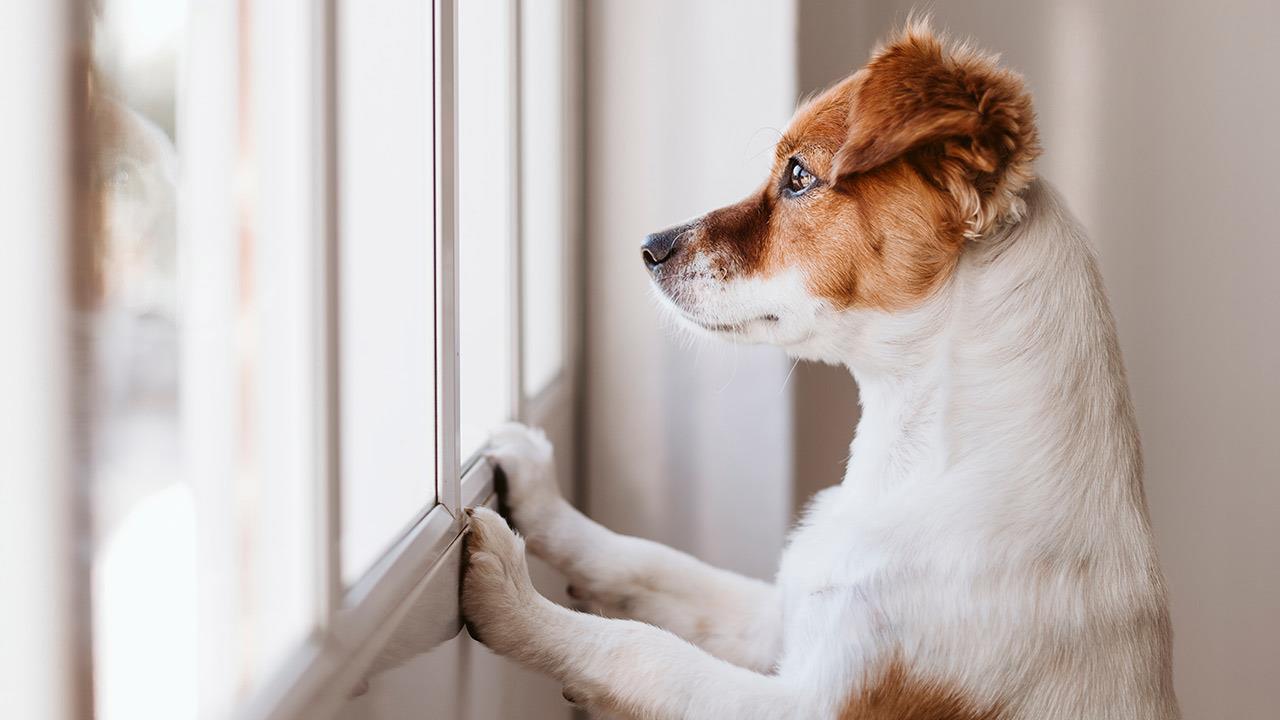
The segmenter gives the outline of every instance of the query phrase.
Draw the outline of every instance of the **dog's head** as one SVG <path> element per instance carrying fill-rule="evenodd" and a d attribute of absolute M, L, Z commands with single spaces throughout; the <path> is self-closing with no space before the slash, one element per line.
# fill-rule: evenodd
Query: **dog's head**
<path fill-rule="evenodd" d="M 1029 183 L 1038 145 L 1031 100 L 1020 77 L 997 66 L 996 60 L 966 47 L 951 46 L 917 22 L 876 52 L 867 66 L 801 107 L 777 145 L 772 171 L 762 187 L 741 202 L 711 212 L 687 224 L 647 236 L 642 257 L 660 294 L 688 322 L 707 331 L 748 341 L 773 343 L 810 355 L 816 338 L 833 322 L 863 310 L 889 314 L 914 307 L 947 281 L 967 241 L 976 239 L 1017 218 L 1022 206 L 1019 194 Z"/>

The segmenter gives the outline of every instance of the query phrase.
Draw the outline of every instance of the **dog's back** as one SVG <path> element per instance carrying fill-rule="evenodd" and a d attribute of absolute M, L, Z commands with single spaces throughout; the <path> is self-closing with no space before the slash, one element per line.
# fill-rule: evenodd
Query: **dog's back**
<path fill-rule="evenodd" d="M 1176 718 L 1165 593 L 1146 519 L 1138 442 L 1115 335 L 1091 248 L 1052 190 L 1038 182 L 1026 193 L 1027 215 L 1017 226 L 967 251 L 951 283 L 910 317 L 896 316 L 865 364 L 897 367 L 894 371 L 858 373 L 864 408 L 844 484 L 818 495 L 785 555 L 779 581 L 791 610 L 781 674 L 827 668 L 822 683 L 851 686 L 846 718 Z M 929 715 L 881 711 L 879 707 L 954 708 Z M 854 678 L 841 677 L 850 668 L 865 668 Z"/>

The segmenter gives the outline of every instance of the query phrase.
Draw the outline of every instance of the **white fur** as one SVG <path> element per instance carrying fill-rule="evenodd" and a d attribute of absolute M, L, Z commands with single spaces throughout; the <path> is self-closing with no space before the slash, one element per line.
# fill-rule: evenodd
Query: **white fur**
<path fill-rule="evenodd" d="M 550 448 L 537 432 L 510 426 L 494 437 L 492 456 L 510 477 L 513 520 L 535 552 L 555 565 L 598 607 L 636 620 L 609 619 L 561 608 L 536 595 L 528 581 L 520 543 L 497 515 L 477 510 L 463 609 L 485 643 L 565 682 L 567 693 L 589 708 L 634 718 L 836 718 L 874 669 L 896 654 L 922 680 L 948 682 L 981 703 L 1002 700 L 1007 718 L 1165 720 L 1180 717 L 1171 687 L 1170 641 L 1164 589 L 1146 517 L 1138 441 L 1115 334 L 1091 248 L 1052 190 L 1037 181 L 1026 193 L 1027 216 L 988 239 L 971 242 L 948 284 L 911 312 L 836 311 L 810 295 L 794 275 L 677 292 L 678 310 L 692 322 L 733 323 L 768 313 L 774 322 L 750 322 L 724 334 L 781 344 L 795 355 L 847 364 L 859 382 L 863 410 L 844 483 L 817 496 L 783 556 L 775 587 L 736 576 L 654 543 L 616 535 L 588 520 L 560 498 L 551 479 Z"/>

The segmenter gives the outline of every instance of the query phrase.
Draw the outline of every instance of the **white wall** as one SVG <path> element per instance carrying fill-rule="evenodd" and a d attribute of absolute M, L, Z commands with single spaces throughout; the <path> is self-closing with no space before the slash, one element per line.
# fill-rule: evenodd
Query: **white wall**
<path fill-rule="evenodd" d="M 652 2 L 592 2 L 587 4 L 587 192 L 586 275 L 585 482 L 590 513 L 613 529 L 663 541 L 717 564 L 762 577 L 772 577 L 790 513 L 791 434 L 790 395 L 784 383 L 790 364 L 778 350 L 683 340 L 665 326 L 650 293 L 639 247 L 644 236 L 743 197 L 765 180 L 775 140 L 794 105 L 794 4 L 772 0 L 726 3 L 657 0 Z"/>
<path fill-rule="evenodd" d="M 1280 5 L 1266 1 L 1144 3 L 1085 0 L 1059 3 L 984 0 L 933 4 L 936 24 L 973 37 L 1025 73 L 1035 93 L 1046 153 L 1038 168 L 1063 191 L 1097 243 L 1117 320 L 1143 435 L 1148 498 L 1170 588 L 1175 632 L 1175 677 L 1185 717 L 1250 720 L 1275 716 L 1273 685 L 1280 674 L 1280 443 L 1274 439 L 1280 424 L 1280 236 L 1273 216 L 1280 189 L 1274 168 L 1280 163 L 1279 113 Z M 871 38 L 900 22 L 913 3 L 903 0 L 832 3 L 803 0 L 800 7 L 800 90 L 806 93 L 865 61 Z M 821 393 L 810 393 L 810 405 L 798 397 L 797 416 L 844 418 L 846 405 L 823 406 Z M 844 449 L 826 446 L 827 457 Z"/>

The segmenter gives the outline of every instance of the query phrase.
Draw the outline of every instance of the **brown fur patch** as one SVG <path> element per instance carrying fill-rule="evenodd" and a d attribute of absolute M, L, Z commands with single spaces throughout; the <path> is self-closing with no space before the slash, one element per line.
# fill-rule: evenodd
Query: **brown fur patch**
<path fill-rule="evenodd" d="M 768 188 L 738 203 L 710 212 L 698 222 L 699 235 L 710 241 L 721 241 L 716 254 L 727 260 L 732 271 L 749 272 L 763 265 L 771 243 L 769 235 L 769 222 L 773 204 Z"/>
<path fill-rule="evenodd" d="M 998 705 L 984 706 L 958 689 L 936 681 L 932 682 L 913 677 L 906 665 L 898 658 L 889 663 L 877 678 L 859 693 L 851 698 L 839 716 L 839 720 L 1001 720 L 1005 715 Z"/>
<path fill-rule="evenodd" d="M 910 153 L 913 163 L 957 200 L 970 234 L 980 237 L 1015 209 L 1015 196 L 1031 181 L 1031 164 L 1040 151 L 1032 102 L 1019 75 L 999 67 L 996 60 L 967 46 L 948 47 L 946 41 L 932 33 L 925 23 L 914 23 L 874 55 L 857 86 L 850 114 L 848 140 L 836 155 L 835 172 L 839 177 L 863 172 Z"/>
<path fill-rule="evenodd" d="M 798 227 L 780 224 L 780 264 L 805 267 L 812 291 L 844 307 L 859 306 L 891 310 L 910 306 L 927 296 L 950 273 L 962 249 L 962 236 L 944 200 L 904 162 L 896 162 L 849 181 L 838 201 L 811 209 Z"/>

